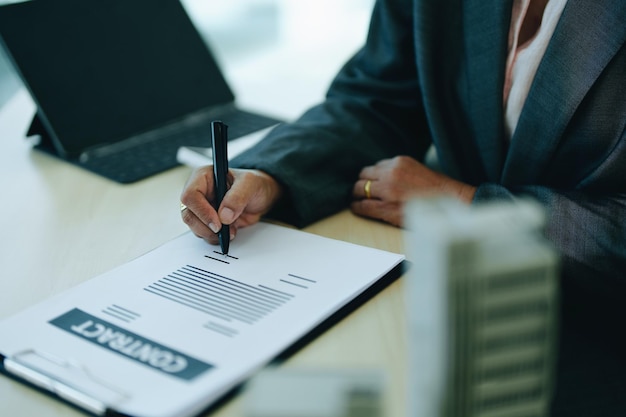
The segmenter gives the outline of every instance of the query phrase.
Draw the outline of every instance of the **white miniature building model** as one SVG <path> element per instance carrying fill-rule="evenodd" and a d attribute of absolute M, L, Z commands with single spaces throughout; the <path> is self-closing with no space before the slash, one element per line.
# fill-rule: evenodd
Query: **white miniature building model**
<path fill-rule="evenodd" d="M 544 417 L 548 416 L 553 382 L 553 372 L 557 330 L 558 292 L 558 255 L 541 233 L 546 219 L 541 207 L 532 201 L 523 200 L 515 203 L 497 203 L 469 206 L 447 199 L 423 199 L 410 202 L 406 209 L 406 253 L 411 265 L 406 277 L 409 345 L 408 417 Z"/>

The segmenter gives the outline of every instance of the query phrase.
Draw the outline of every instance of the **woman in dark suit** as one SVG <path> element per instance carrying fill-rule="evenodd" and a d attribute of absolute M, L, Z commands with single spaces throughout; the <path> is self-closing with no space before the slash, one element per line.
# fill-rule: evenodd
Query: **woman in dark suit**
<path fill-rule="evenodd" d="M 554 415 L 619 415 L 597 406 L 600 401 L 625 415 L 626 405 L 614 393 L 625 391 L 626 377 L 617 375 L 626 368 L 622 353 L 624 346 L 621 328 L 625 315 L 626 227 L 626 2 L 621 0 L 379 0 L 375 6 L 367 42 L 337 75 L 324 102 L 305 113 L 299 120 L 275 129 L 267 138 L 232 162 L 232 185 L 218 212 L 207 202 L 213 191 L 211 167 L 195 171 L 182 193 L 183 219 L 196 234 L 215 244 L 221 223 L 231 224 L 231 234 L 267 215 L 302 226 L 350 206 L 355 213 L 402 226 L 402 204 L 414 195 L 450 194 L 469 204 L 528 195 L 542 203 L 550 216 L 545 233 L 562 255 L 563 318 L 559 372 Z M 438 169 L 424 165 L 425 154 L 431 146 L 436 150 Z M 588 404 L 584 414 L 573 412 Z M 592 365 L 585 365 L 585 358 L 593 358 Z"/>

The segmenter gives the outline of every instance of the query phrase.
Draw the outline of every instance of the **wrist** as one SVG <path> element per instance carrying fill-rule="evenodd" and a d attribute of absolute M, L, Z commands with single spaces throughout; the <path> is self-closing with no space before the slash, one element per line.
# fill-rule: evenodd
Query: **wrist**
<path fill-rule="evenodd" d="M 452 179 L 448 179 L 444 188 L 447 193 L 452 195 L 463 202 L 467 204 L 471 204 L 474 198 L 477 188 L 471 185 Z"/>

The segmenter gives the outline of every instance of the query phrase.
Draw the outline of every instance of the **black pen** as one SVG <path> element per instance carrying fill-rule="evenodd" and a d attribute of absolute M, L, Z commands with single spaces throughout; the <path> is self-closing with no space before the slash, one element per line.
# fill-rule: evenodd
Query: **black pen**
<path fill-rule="evenodd" d="M 213 166 L 216 206 L 216 210 L 218 210 L 227 191 L 228 162 L 227 149 L 227 141 L 228 137 L 227 132 L 228 126 L 220 121 L 213 121 L 211 124 L 211 135 L 213 162 Z M 229 226 L 224 224 L 218 233 L 222 254 L 227 255 L 229 250 L 230 236 Z"/>

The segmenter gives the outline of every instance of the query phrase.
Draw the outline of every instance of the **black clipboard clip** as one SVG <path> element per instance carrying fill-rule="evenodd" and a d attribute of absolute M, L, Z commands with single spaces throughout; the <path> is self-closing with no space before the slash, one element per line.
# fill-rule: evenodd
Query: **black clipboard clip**
<path fill-rule="evenodd" d="M 128 394 L 102 379 L 95 376 L 84 366 L 74 361 L 61 359 L 51 354 L 31 349 L 26 349 L 9 357 L 5 357 L 3 361 L 4 371 L 8 374 L 25 381 L 82 409 L 96 415 L 104 415 L 116 406 L 131 397 Z"/>

